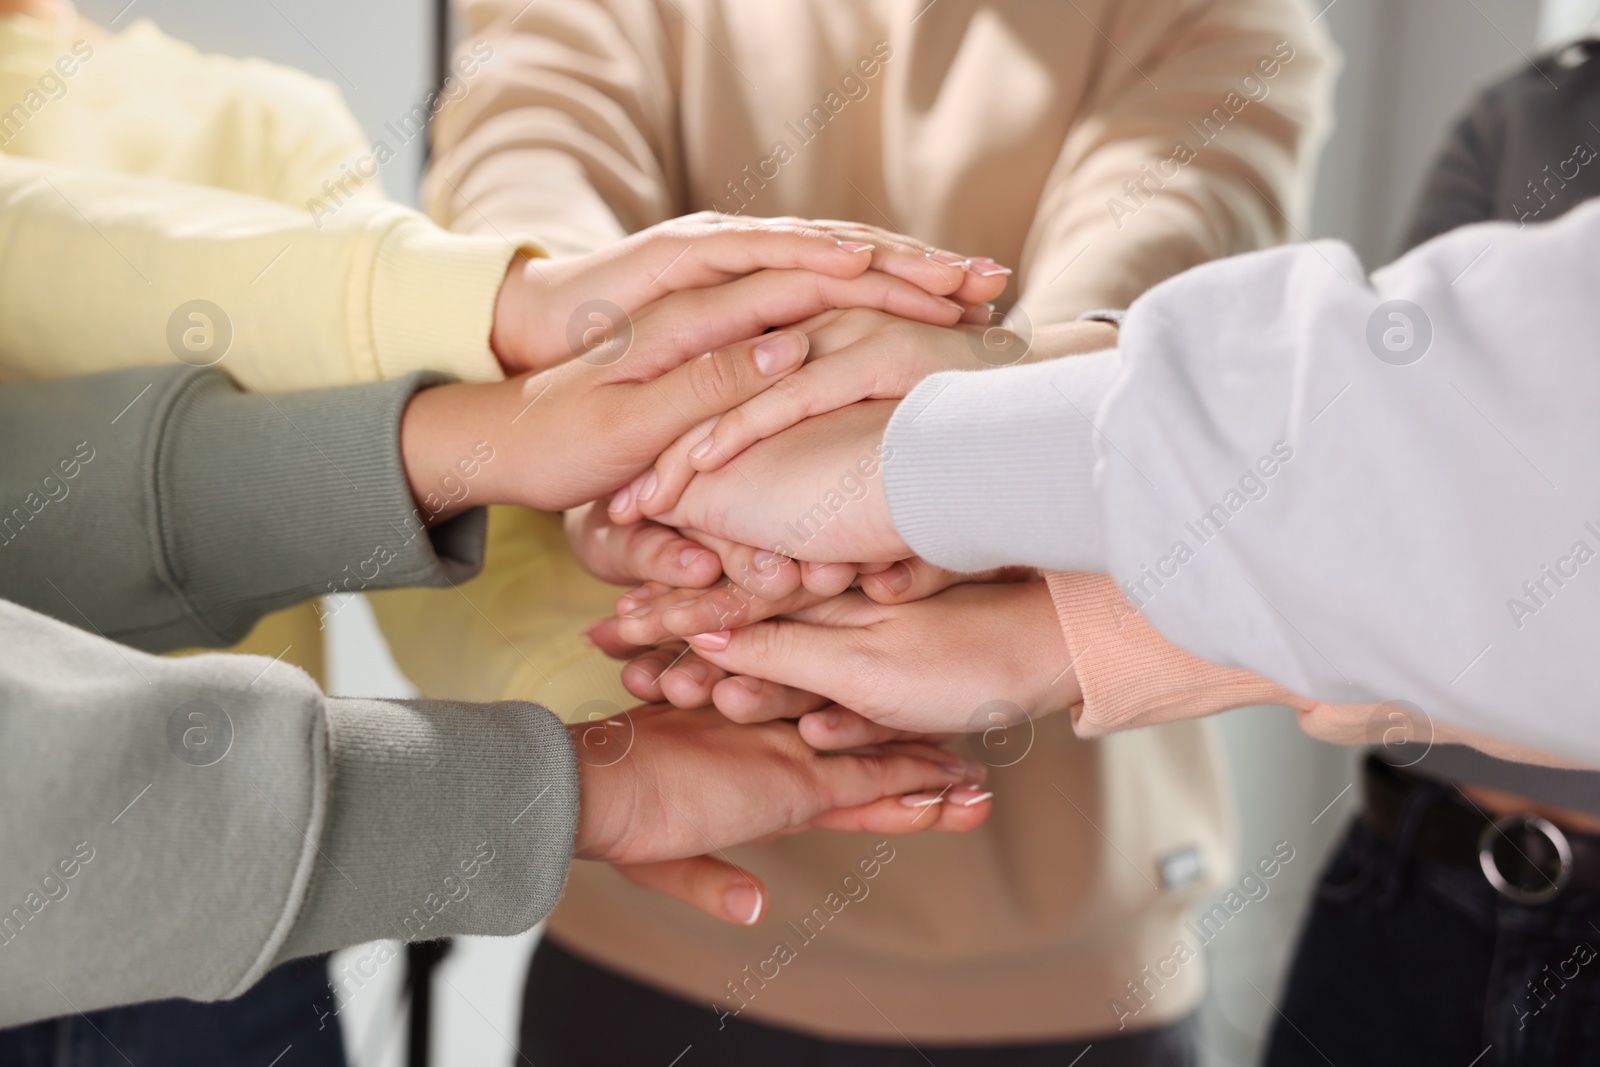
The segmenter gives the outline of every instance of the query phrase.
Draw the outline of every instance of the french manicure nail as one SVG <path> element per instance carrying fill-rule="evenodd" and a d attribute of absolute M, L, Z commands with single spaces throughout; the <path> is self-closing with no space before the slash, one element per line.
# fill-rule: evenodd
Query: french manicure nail
<path fill-rule="evenodd" d="M 942 251 L 936 251 L 924 254 L 933 262 L 952 267 L 967 268 L 971 262 L 969 258 Z"/>
<path fill-rule="evenodd" d="M 943 795 L 925 796 L 907 795 L 900 798 L 901 805 L 915 809 L 925 809 L 941 803 L 944 799 Z"/>
<path fill-rule="evenodd" d="M 874 244 L 852 241 L 844 241 L 842 240 L 837 242 L 838 247 L 850 253 L 858 253 L 871 251 L 875 248 Z"/>
<path fill-rule="evenodd" d="M 641 485 L 638 491 L 638 498 L 641 503 L 649 500 L 656 490 L 658 486 L 659 482 L 657 474 L 652 470 Z"/>
<path fill-rule="evenodd" d="M 941 302 L 950 308 L 965 315 L 966 307 L 958 302 L 943 298 L 939 298 Z"/>
<path fill-rule="evenodd" d="M 754 359 L 758 369 L 764 375 L 773 375 L 796 364 L 805 355 L 805 348 L 799 336 L 793 332 L 783 332 L 774 335 L 757 346 L 753 351 Z"/>
<path fill-rule="evenodd" d="M 1006 267 L 987 257 L 981 257 L 973 260 L 969 268 L 974 273 L 983 277 L 987 277 L 1013 274 L 1012 268 Z"/>
<path fill-rule="evenodd" d="M 977 794 L 970 798 L 958 802 L 961 807 L 971 807 L 993 798 L 994 793 L 990 791 L 986 791 Z"/>
<path fill-rule="evenodd" d="M 738 923 L 748 926 L 753 925 L 760 917 L 764 902 L 762 893 L 753 886 L 739 885 L 727 891 L 724 896 L 724 906 L 726 913 Z"/>
<path fill-rule="evenodd" d="M 627 510 L 631 502 L 632 496 L 632 487 L 624 487 L 616 492 L 608 505 L 608 513 L 621 513 Z"/>
<path fill-rule="evenodd" d="M 714 442 L 712 437 L 707 436 L 691 448 L 688 453 L 691 458 L 696 459 L 702 459 L 710 455 L 714 448 Z"/>
<path fill-rule="evenodd" d="M 710 552 L 703 549 L 684 549 L 680 555 L 680 566 L 687 570 L 691 568 L 703 558 L 713 556 Z"/>
<path fill-rule="evenodd" d="M 688 643 L 696 647 L 710 651 L 718 651 L 725 650 L 731 642 L 731 635 L 729 631 L 717 631 L 692 636 L 687 639 Z"/>
<path fill-rule="evenodd" d="M 687 676 L 697 683 L 702 684 L 709 678 L 709 668 L 702 662 L 696 659 L 683 659 L 671 669 Z"/>

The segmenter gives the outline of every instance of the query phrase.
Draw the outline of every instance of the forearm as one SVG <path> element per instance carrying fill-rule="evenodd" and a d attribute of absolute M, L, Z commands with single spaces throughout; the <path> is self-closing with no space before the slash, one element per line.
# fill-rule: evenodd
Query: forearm
<path fill-rule="evenodd" d="M 318 215 L 266 200 L 199 186 L 18 159 L 0 159 L 0 249 L 17 267 L 0 274 L 0 376 L 8 380 L 54 378 L 128 366 L 166 366 L 175 358 L 198 367 L 222 363 L 247 386 L 271 392 L 376 381 L 427 368 L 468 380 L 493 380 L 502 374 L 489 345 L 496 300 L 509 262 L 520 245 L 502 239 L 448 235 L 412 211 L 364 198 Z"/>
<path fill-rule="evenodd" d="M 668 37 L 658 5 L 634 0 L 571 0 L 559 5 L 527 5 L 507 0 L 465 5 L 468 26 L 458 58 L 481 62 L 466 94 L 441 108 L 433 127 L 433 155 L 423 193 L 429 214 L 447 228 L 464 233 L 530 232 L 555 256 L 577 255 L 603 248 L 629 233 L 681 214 L 675 191 L 681 184 L 676 136 L 674 84 L 668 68 Z"/>
<path fill-rule="evenodd" d="M 380 938 L 420 939 L 456 934 L 512 934 L 532 927 L 553 904 L 564 880 L 577 816 L 577 774 L 567 734 L 551 716 L 532 705 L 466 705 L 326 699 L 303 673 L 252 656 L 152 657 L 0 602 L 0 810 L 33 814 L 0 826 L 7 863 L 0 890 L 0 1026 L 61 1014 L 64 999 L 79 1010 L 178 996 L 206 1000 L 237 996 L 280 960 Z"/>
<path fill-rule="evenodd" d="M 462 581 L 481 565 L 483 517 L 475 512 L 426 531 L 430 506 L 472 480 L 418 482 L 422 507 L 415 503 L 399 443 L 401 414 L 425 380 L 415 376 L 396 382 L 270 398 L 242 393 L 220 371 L 170 367 L 0 388 L 0 507 L 0 596 L 148 651 L 225 645 L 240 639 L 263 614 L 330 593 Z M 441 458 L 438 465 L 477 461 L 470 452 Z"/>
<path fill-rule="evenodd" d="M 1305 4 L 1278 0 L 1226 0 L 1199 8 L 1175 4 L 1161 17 L 1144 6 L 1122 6 L 1113 22 L 1100 26 L 1122 54 L 1107 56 L 1094 97 L 1098 104 L 1075 122 L 1040 201 L 1020 269 L 1021 305 L 1036 323 L 1067 321 L 1090 307 L 1125 307 L 1151 286 L 1199 264 L 1293 239 L 1305 224 L 1311 176 L 1331 122 L 1332 88 L 1338 65 L 1337 50 Z"/>
<path fill-rule="evenodd" d="M 1597 753 L 1581 697 L 1600 686 L 1582 637 L 1597 624 L 1580 592 L 1546 612 L 1559 588 L 1540 565 L 1576 569 L 1592 555 L 1597 539 L 1565 499 L 1588 500 L 1600 371 L 1574 358 L 1596 331 L 1590 249 L 1600 229 L 1600 210 L 1582 209 L 1546 228 L 1469 227 L 1420 248 L 1365 284 L 1353 254 L 1333 243 L 1283 250 L 1202 267 L 1160 287 L 1134 305 L 1123 328 L 1114 385 L 1090 359 L 931 379 L 909 398 L 889 431 L 886 484 L 896 521 L 912 547 L 947 565 L 1030 563 L 1055 569 L 1108 570 L 1163 634 L 1209 661 L 1249 669 L 1296 691 L 1329 701 L 1409 700 L 1465 729 L 1593 760 Z M 1016 509 L 1012 494 L 1058 487 L 1040 507 L 1077 524 L 1047 551 L 1018 552 L 1002 522 L 979 528 L 961 517 Z M 949 466 L 946 484 L 966 487 L 958 508 L 934 485 L 919 442 L 959 432 L 965 402 L 981 395 L 1005 404 L 1010 429 L 970 434 L 935 454 Z M 1432 324 L 1432 356 L 1396 366 L 1408 353 L 1384 349 L 1384 300 L 1414 298 Z M 1019 464 L 1012 449 L 1032 435 L 1054 435 L 1055 450 Z M 1015 388 L 1002 398 L 990 376 L 1012 376 Z M 1529 323 L 1539 323 L 1540 344 L 1527 344 Z"/>

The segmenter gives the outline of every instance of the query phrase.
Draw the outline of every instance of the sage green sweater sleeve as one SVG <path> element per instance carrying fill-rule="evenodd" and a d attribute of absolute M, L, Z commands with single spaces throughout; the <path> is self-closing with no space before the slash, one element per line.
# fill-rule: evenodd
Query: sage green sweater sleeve
<path fill-rule="evenodd" d="M 326 698 L 302 671 L 264 658 L 217 654 L 178 658 L 154 657 L 0 600 L 0 969 L 0 1026 L 120 1004 L 176 996 L 209 1001 L 240 995 L 279 960 L 380 938 L 423 939 L 459 934 L 512 934 L 531 928 L 554 904 L 564 883 L 577 820 L 577 772 L 567 732 L 549 712 L 526 703 L 400 702 Z"/>
<path fill-rule="evenodd" d="M 486 517 L 481 507 L 426 531 L 400 459 L 399 422 L 409 397 L 437 377 L 414 374 L 389 382 L 271 396 L 244 393 L 222 371 L 176 365 L 0 387 L 0 596 L 123 643 L 151 651 L 233 644 L 267 613 L 329 593 L 456 583 L 481 568 Z M 472 493 L 472 474 L 493 458 L 489 450 L 460 458 L 458 492 Z"/>

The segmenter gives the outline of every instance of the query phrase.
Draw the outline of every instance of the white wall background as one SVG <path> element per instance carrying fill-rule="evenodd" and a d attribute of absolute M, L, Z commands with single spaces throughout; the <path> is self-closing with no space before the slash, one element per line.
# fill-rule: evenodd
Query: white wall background
<path fill-rule="evenodd" d="M 1339 0 L 1310 0 L 1346 54 L 1346 68 L 1338 90 L 1339 123 L 1323 162 L 1309 236 L 1347 239 L 1371 268 L 1391 256 L 1425 170 L 1448 124 L 1474 88 L 1523 62 L 1539 44 L 1565 38 L 1600 13 L 1600 0 Z M 1285 839 L 1298 853 L 1265 900 L 1242 913 L 1210 947 L 1216 981 L 1206 1012 L 1206 1050 L 1211 1067 L 1243 1067 L 1256 1061 L 1311 882 L 1329 847 L 1354 810 L 1354 753 L 1307 740 L 1281 709 L 1246 709 L 1223 717 L 1222 726 L 1241 815 L 1242 856 L 1248 863 Z M 361 123 L 374 135 L 431 88 L 431 15 L 428 0 L 253 0 L 224 4 L 209 0 L 98 0 L 79 0 L 85 15 L 120 28 L 144 16 L 205 49 L 267 58 L 303 68 L 340 86 Z M 533 935 L 511 941 L 466 940 L 446 964 L 437 983 L 436 1065 L 511 1064 L 524 964 Z M 334 616 L 331 689 L 366 696 L 408 694 L 362 603 Z M 403 1023 L 395 1008 L 399 967 L 392 964 L 358 992 L 340 1017 L 357 1067 L 400 1064 Z M 384 171 L 388 194 L 413 204 L 423 153 L 415 143 Z M 360 949 L 341 955 L 334 967 L 359 959 Z"/>

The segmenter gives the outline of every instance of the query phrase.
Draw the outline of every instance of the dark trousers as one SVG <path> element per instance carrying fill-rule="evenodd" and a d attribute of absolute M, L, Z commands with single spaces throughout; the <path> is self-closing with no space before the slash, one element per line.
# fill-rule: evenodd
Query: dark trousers
<path fill-rule="evenodd" d="M 585 961 L 546 937 L 537 948 L 530 969 L 524 1000 L 519 1064 L 527 1062 L 543 1067 L 723 1067 L 925 1067 L 928 1062 L 947 1067 L 1070 1067 L 1091 1043 L 1093 1047 L 1080 1067 L 1193 1067 L 1198 1063 L 1196 1026 L 1193 1019 L 1137 1035 L 1044 1045 L 956 1046 L 835 1042 L 731 1017 L 720 1022 L 712 1008 L 686 1002 Z"/>
<path fill-rule="evenodd" d="M 232 1001 L 204 1004 L 180 999 L 89 1012 L 0 1031 L 0 1067 L 166 1067 L 346 1067 L 338 1020 L 329 1014 L 319 1021 L 319 1014 L 333 1010 L 325 956 L 294 961 L 274 969 L 246 994 Z"/>
<path fill-rule="evenodd" d="M 1266 1059 L 1267 1067 L 1561 1067 L 1600 1064 L 1600 899 L 1590 894 L 1569 894 L 1543 905 L 1520 905 L 1502 897 L 1479 872 L 1438 865 L 1409 855 L 1408 843 L 1381 840 L 1358 816 L 1323 875 L 1299 941 Z M 1434 787 L 1423 803 L 1462 803 L 1442 788 Z"/>

